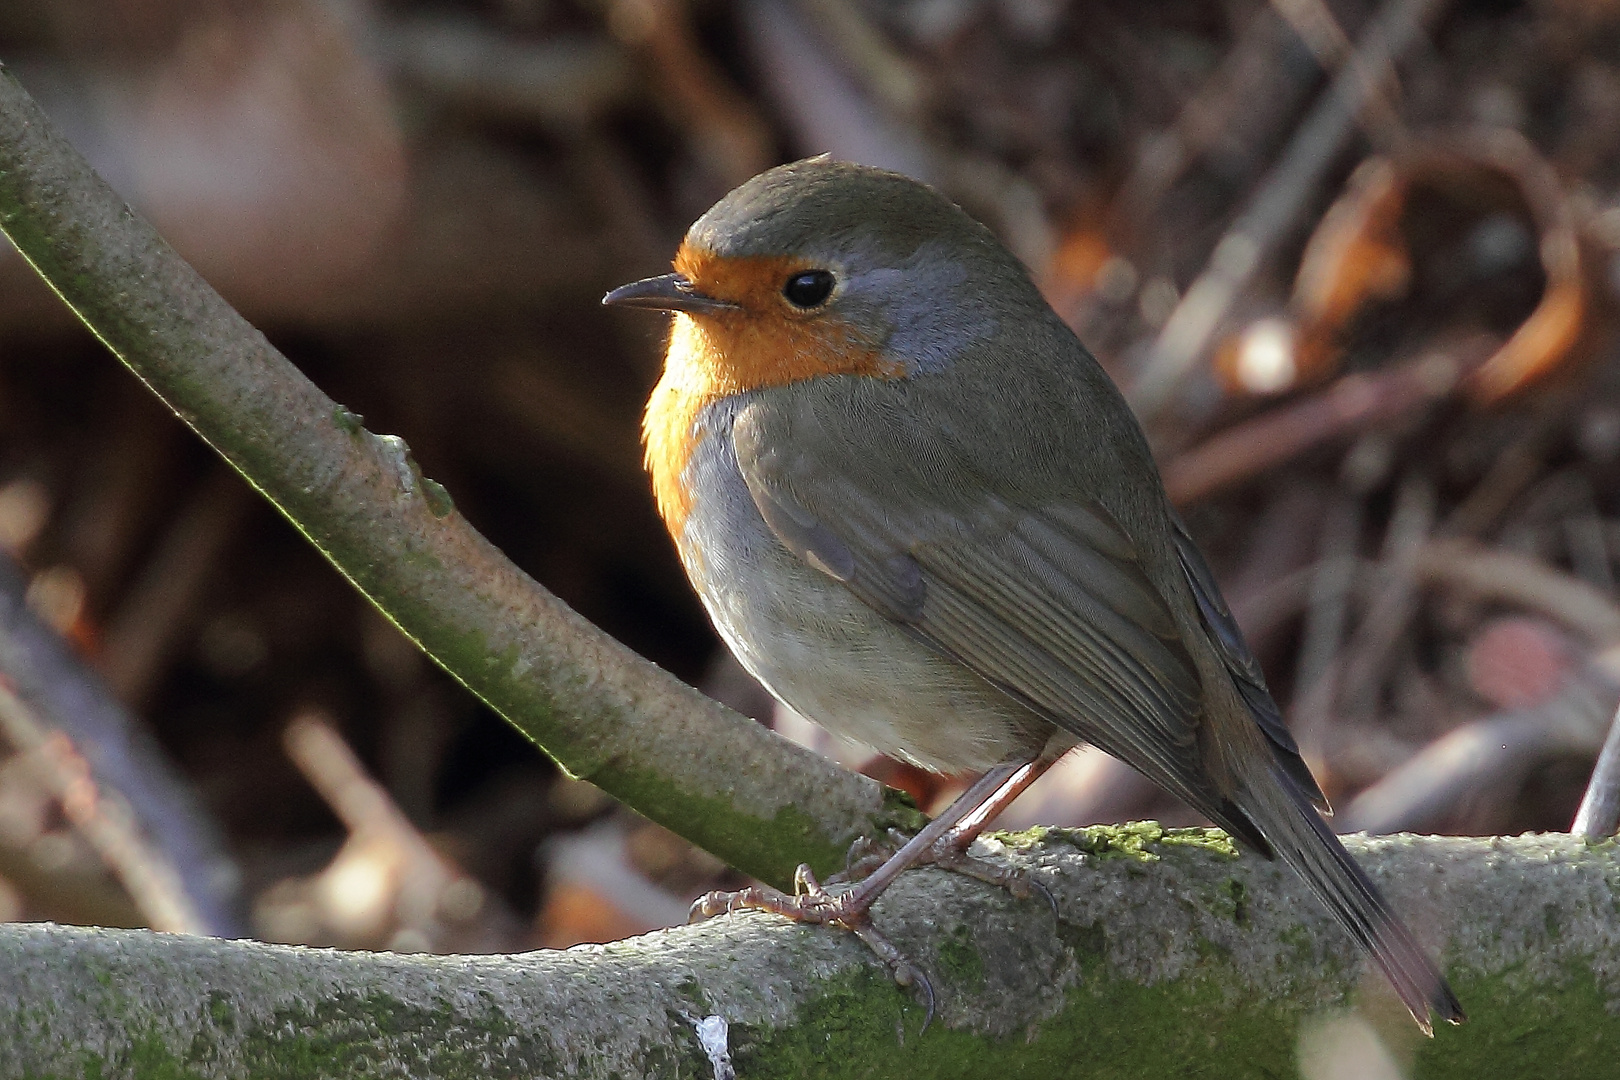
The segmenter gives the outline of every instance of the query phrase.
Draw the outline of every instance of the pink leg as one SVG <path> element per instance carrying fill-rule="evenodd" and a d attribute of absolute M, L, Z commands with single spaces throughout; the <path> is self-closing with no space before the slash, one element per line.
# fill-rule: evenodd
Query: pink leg
<path fill-rule="evenodd" d="M 947 840 L 953 829 L 970 816 L 984 802 L 999 794 L 1008 781 L 1028 770 L 1031 763 L 1007 763 L 991 769 L 872 873 L 855 887 L 835 896 L 822 889 L 808 866 L 798 867 L 793 898 L 769 888 L 755 886 L 735 893 L 714 892 L 699 899 L 692 907 L 693 917 L 706 917 L 743 907 L 770 910 L 796 920 L 819 923 L 842 922 L 864 914 L 898 874 L 927 857 L 938 841 Z M 984 827 L 981 821 L 974 835 Z"/>
<path fill-rule="evenodd" d="M 712 892 L 695 901 L 690 916 L 695 920 L 743 908 L 769 911 L 796 921 L 838 925 L 855 933 L 886 962 L 902 985 L 919 986 L 927 999 L 930 1018 L 933 1010 L 933 991 L 925 975 L 906 960 L 902 954 L 870 925 L 868 910 L 900 873 L 915 865 L 932 863 L 964 872 L 976 878 L 1011 889 L 1017 895 L 1030 895 L 1021 873 L 967 857 L 965 850 L 994 818 L 1056 760 L 1043 757 L 1027 761 L 1005 763 L 992 768 L 854 888 L 835 894 L 824 889 L 806 864 L 797 868 L 793 897 L 767 886 L 754 886 L 732 893 Z"/>
<path fill-rule="evenodd" d="M 947 844 L 963 853 L 992 821 L 1057 761 L 1058 757 L 1043 757 L 1024 763 L 1004 781 L 1001 786 L 955 825 L 936 847 Z"/>

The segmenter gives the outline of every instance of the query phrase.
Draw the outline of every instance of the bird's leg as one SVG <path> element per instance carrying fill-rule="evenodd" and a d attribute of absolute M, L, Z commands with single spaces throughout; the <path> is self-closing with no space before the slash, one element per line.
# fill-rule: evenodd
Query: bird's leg
<path fill-rule="evenodd" d="M 931 1016 L 933 991 L 925 976 L 871 926 L 868 910 L 899 874 L 916 864 L 947 860 L 966 859 L 959 849 L 978 835 L 993 815 L 1034 779 L 1044 767 L 1041 760 L 1004 763 L 989 770 L 950 805 L 861 882 L 835 894 L 824 889 L 806 864 L 797 869 L 793 897 L 767 886 L 753 886 L 737 892 L 710 892 L 693 903 L 690 916 L 693 921 L 741 909 L 766 910 L 800 922 L 838 925 L 858 935 L 889 966 L 900 984 L 919 987 L 927 999 Z M 970 819 L 978 822 L 963 845 L 952 839 L 955 830 Z M 985 817 L 979 811 L 990 800 L 1000 801 Z"/>
<path fill-rule="evenodd" d="M 994 819 L 1058 760 L 1059 755 L 1045 755 L 1019 765 L 996 790 L 984 799 L 935 842 L 919 861 L 950 869 L 1006 889 L 1020 899 L 1027 898 L 1035 888 L 1040 890 L 1055 910 L 1055 903 L 1048 892 L 1021 870 L 971 856 L 967 852 L 972 843 Z"/>
<path fill-rule="evenodd" d="M 917 865 L 937 865 L 1006 888 L 1020 898 L 1027 898 L 1033 883 L 1019 871 L 968 855 L 968 849 L 985 828 L 1057 760 L 1058 756 L 1043 756 L 1025 764 L 1007 777 L 1003 784 L 936 841 L 917 861 Z M 827 883 L 861 880 L 889 858 L 909 839 L 897 830 L 889 830 L 890 846 L 864 836 L 853 843 L 847 856 L 845 869 Z"/>
<path fill-rule="evenodd" d="M 827 892 L 817 881 L 809 865 L 801 865 L 796 872 L 794 897 L 765 886 L 754 886 L 734 893 L 712 892 L 698 899 L 692 907 L 693 918 L 703 918 L 743 908 L 770 910 L 796 920 L 817 923 L 839 922 L 865 913 L 896 876 L 920 860 L 926 860 L 935 844 L 945 837 L 985 799 L 997 793 L 1009 778 L 1026 767 L 1024 763 L 1006 763 L 990 770 L 860 883 L 836 894 Z"/>

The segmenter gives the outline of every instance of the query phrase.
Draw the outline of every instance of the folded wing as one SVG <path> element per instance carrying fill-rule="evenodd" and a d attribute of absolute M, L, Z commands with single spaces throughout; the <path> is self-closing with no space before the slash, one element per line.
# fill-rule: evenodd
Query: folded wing
<path fill-rule="evenodd" d="M 934 501 L 894 499 L 860 481 L 858 470 L 831 467 L 792 450 L 793 439 L 768 432 L 769 414 L 751 409 L 742 411 L 733 430 L 738 464 L 762 516 L 785 546 L 942 654 L 953 658 L 1056 725 L 1122 759 L 1263 852 L 1270 847 L 1244 814 L 1211 787 L 1199 760 L 1198 725 L 1203 703 L 1199 676 L 1163 597 L 1144 572 L 1131 540 L 1100 505 L 1075 496 L 1024 506 L 984 489 Z"/>

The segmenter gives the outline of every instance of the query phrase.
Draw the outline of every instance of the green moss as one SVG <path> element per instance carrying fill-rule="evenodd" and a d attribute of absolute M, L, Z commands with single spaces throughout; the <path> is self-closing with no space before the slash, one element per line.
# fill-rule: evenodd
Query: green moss
<path fill-rule="evenodd" d="M 1299 956 L 1312 956 L 1320 951 L 1318 942 L 1311 932 L 1301 925 L 1296 924 L 1284 928 L 1277 935 L 1277 940 L 1281 943 L 1288 946 Z"/>
<path fill-rule="evenodd" d="M 981 992 L 985 984 L 985 962 L 970 927 L 959 923 L 939 944 L 937 958 L 939 974 L 961 992 L 969 994 Z"/>
<path fill-rule="evenodd" d="M 1210 964 L 1228 961 L 1231 956 L 1231 950 L 1226 946 L 1207 937 L 1200 936 L 1193 942 L 1193 950 L 1200 964 Z"/>
<path fill-rule="evenodd" d="M 431 1010 L 410 1004 L 383 993 L 342 993 L 331 998 L 277 1010 L 270 1021 L 244 1033 L 241 1043 L 243 1060 L 255 1068 L 251 1076 L 268 1080 L 294 1080 L 311 1075 L 317 1067 L 325 1074 L 361 1078 L 402 1075 L 399 1064 L 410 1060 L 421 1064 L 411 1072 L 443 1077 L 496 1078 L 558 1075 L 563 1064 L 545 1033 L 523 1029 L 512 1023 L 487 995 L 472 1011 L 453 1011 L 447 1004 Z"/>
<path fill-rule="evenodd" d="M 432 1009 L 411 1005 L 384 993 L 340 993 L 332 997 L 277 1010 L 268 1021 L 247 1028 L 238 1036 L 228 1033 L 237 1020 L 232 1010 L 221 1011 L 214 996 L 184 1053 L 175 1049 L 173 1037 L 133 1028 L 127 1049 L 107 1057 L 83 1054 L 76 1077 L 116 1076 L 139 1080 L 197 1080 L 226 1073 L 250 1080 L 301 1080 L 313 1076 L 342 1076 L 359 1080 L 407 1075 L 482 1080 L 501 1080 L 560 1075 L 567 1070 L 545 1032 L 528 1031 L 512 1023 L 487 995 L 472 1009 L 453 1010 L 448 1004 Z M 703 1059 L 701 1052 L 681 1070 L 662 1068 L 681 1056 L 664 1046 L 647 1048 L 648 1075 L 698 1075 L 690 1065 Z M 27 1080 L 67 1080 L 66 1074 L 32 1074 Z M 220 1061 L 237 1058 L 241 1065 L 222 1069 Z"/>
<path fill-rule="evenodd" d="M 1012 850 L 1019 851 L 1028 851 L 1053 842 L 1066 842 L 1066 837 L 1055 835 L 1065 831 L 1049 826 L 1038 825 L 1022 830 L 1007 832 L 999 832 L 991 834 L 1002 844 Z"/>
<path fill-rule="evenodd" d="M 788 1029 L 751 1031 L 744 1053 L 733 1043 L 740 1076 L 820 1078 L 922 1076 L 934 1078 L 1083 1076 L 1091 1080 L 1185 1078 L 1282 1078 L 1295 1076 L 1300 1021 L 1314 1011 L 1292 1001 L 1232 999 L 1220 950 L 1210 952 L 1208 969 L 1152 987 L 1113 977 L 1101 960 L 1103 932 L 1097 926 L 1059 931 L 1093 959 L 1058 1016 L 1041 1025 L 1034 1038 L 991 1039 L 936 1023 L 918 1040 L 914 1005 L 889 982 L 865 971 L 834 982 Z M 1472 1016 L 1462 1028 L 1441 1027 L 1433 1040 L 1417 1038 L 1412 1080 L 1476 1080 L 1481 1076 L 1612 1080 L 1620 1053 L 1620 1018 L 1607 1008 L 1608 996 L 1587 970 L 1572 967 L 1562 988 L 1540 1000 L 1529 1000 L 1513 974 L 1453 979 Z M 1223 1019 L 1213 1027 L 1202 1019 L 1213 1014 Z"/>
<path fill-rule="evenodd" d="M 1057 925 L 1058 936 L 1071 953 L 1085 978 L 1090 978 L 1102 971 L 1106 963 L 1107 951 L 1107 931 L 1101 921 L 1083 925 L 1061 921 Z"/>
<path fill-rule="evenodd" d="M 208 1008 L 209 1019 L 214 1027 L 223 1032 L 229 1033 L 235 1029 L 236 1012 L 233 1004 L 228 996 L 218 991 L 210 992 Z"/>
<path fill-rule="evenodd" d="M 425 476 L 421 476 L 421 489 L 428 508 L 435 518 L 443 518 L 449 515 L 454 509 L 453 500 L 445 487 L 438 482 Z"/>
<path fill-rule="evenodd" d="M 144 1080 L 206 1080 L 204 1074 L 190 1067 L 191 1062 L 181 1060 L 174 1055 L 163 1039 L 155 1034 L 149 1033 L 135 1040 L 126 1061 L 119 1062 L 116 1071 Z"/>
<path fill-rule="evenodd" d="M 1600 986 L 1588 965 L 1573 963 L 1566 965 L 1561 986 L 1516 970 L 1482 976 L 1466 972 L 1449 972 L 1451 982 L 1470 1017 L 1463 1026 L 1438 1025 L 1433 1040 L 1421 1040 L 1413 1072 L 1414 1080 L 1475 1080 L 1479 1077 L 1556 1077 L 1560 1080 L 1614 1080 L 1620 1060 L 1620 1018 L 1611 1007 L 1611 992 Z"/>
<path fill-rule="evenodd" d="M 913 797 L 908 793 L 895 788 L 884 786 L 883 791 L 883 802 L 884 828 L 895 828 L 912 835 L 923 827 L 929 819 L 918 807 Z"/>
<path fill-rule="evenodd" d="M 1242 854 L 1228 833 L 1221 829 L 1212 827 L 1187 827 L 1164 830 L 1159 842 L 1166 845 L 1190 847 L 1231 859 L 1241 858 Z"/>
<path fill-rule="evenodd" d="M 359 436 L 364 430 L 364 417 L 342 405 L 334 405 L 333 420 L 336 427 L 340 430 L 352 436 Z"/>
<path fill-rule="evenodd" d="M 1246 885 L 1239 878 L 1231 878 L 1226 881 L 1214 907 L 1217 913 L 1225 916 L 1239 926 L 1247 926 L 1249 919 L 1249 905 Z"/>
<path fill-rule="evenodd" d="M 1076 829 L 1052 829 L 1048 835 L 1050 841 L 1066 843 L 1100 860 L 1124 858 L 1145 862 L 1155 862 L 1160 857 L 1149 849 L 1163 836 L 1163 828 L 1151 820 L 1114 825 L 1102 825 Z"/>
<path fill-rule="evenodd" d="M 1241 854 L 1227 833 L 1217 828 L 1165 828 L 1155 821 L 1139 821 L 1112 825 L 1098 825 L 1075 829 L 1042 829 L 1034 839 L 1052 843 L 1067 843 L 1101 860 L 1123 858 L 1141 862 L 1157 862 L 1161 856 L 1154 848 L 1160 845 L 1193 848 L 1230 859 L 1242 858 Z M 1036 831 L 1018 835 L 1019 843 Z"/>
<path fill-rule="evenodd" d="M 1292 1060 L 1293 1009 L 1265 1004 L 1231 1014 L 1231 1021 L 1212 1034 L 1205 1025 L 1184 1023 L 1186 1016 L 1220 1007 L 1216 984 L 1189 980 L 1147 988 L 1108 979 L 1072 990 L 1062 1014 L 1038 1028 L 1000 1040 L 935 1024 L 918 1039 L 915 1026 L 918 1008 L 891 985 L 867 972 L 836 981 L 787 1030 L 753 1033 L 745 1053 L 734 1052 L 740 1077 L 883 1078 L 909 1076 L 937 1078 L 1020 1077 L 1140 1078 L 1281 1076 L 1275 1065 Z"/>

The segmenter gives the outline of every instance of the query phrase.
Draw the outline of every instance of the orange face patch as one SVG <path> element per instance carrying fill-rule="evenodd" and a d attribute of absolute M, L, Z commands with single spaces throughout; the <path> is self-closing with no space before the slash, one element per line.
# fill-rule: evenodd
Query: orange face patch
<path fill-rule="evenodd" d="M 797 310 L 783 298 L 782 288 L 792 274 L 815 266 L 805 258 L 777 257 L 724 258 L 683 244 L 673 264 L 700 293 L 738 305 L 734 310 L 674 315 L 662 378 L 650 397 L 643 425 L 646 460 L 659 510 L 679 545 L 692 501 L 681 480 L 698 437 L 693 425 L 706 405 L 733 394 L 790 384 L 825 375 L 862 375 L 890 379 L 904 375 L 904 364 L 885 356 L 846 323 L 826 312 Z"/>
<path fill-rule="evenodd" d="M 819 310 L 796 310 L 782 295 L 783 286 L 794 273 L 815 267 L 812 261 L 798 257 L 721 257 L 683 244 L 674 261 L 675 269 L 689 279 L 697 292 L 739 305 L 737 309 L 677 319 L 677 326 L 689 323 L 696 336 L 673 335 L 665 365 L 695 364 L 720 395 L 789 384 L 828 374 L 851 374 L 893 378 L 903 373 L 902 365 L 881 355 L 873 342 L 863 340 L 849 325 Z"/>

